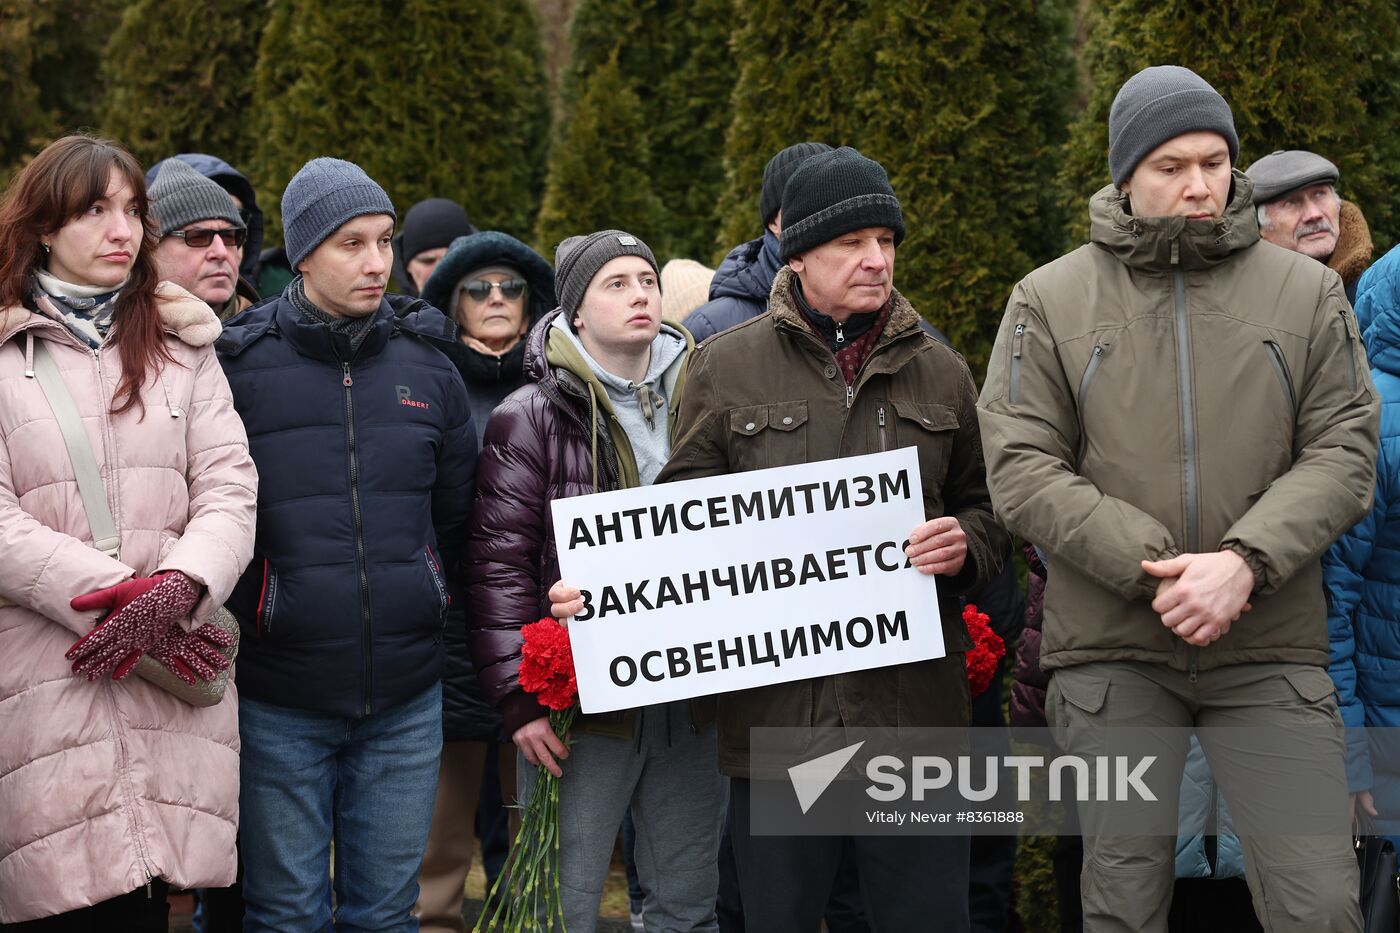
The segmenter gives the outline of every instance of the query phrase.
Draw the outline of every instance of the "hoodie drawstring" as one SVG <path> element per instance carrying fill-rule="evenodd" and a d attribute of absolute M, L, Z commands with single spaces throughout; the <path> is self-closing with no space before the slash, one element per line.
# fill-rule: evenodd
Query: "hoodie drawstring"
<path fill-rule="evenodd" d="M 35 378 L 33 366 L 34 338 L 32 329 L 25 332 L 25 378 Z"/>
<path fill-rule="evenodd" d="M 591 380 L 587 382 L 590 398 L 591 431 L 592 467 L 592 485 L 595 493 L 599 492 L 598 483 L 598 407 L 596 391 Z"/>

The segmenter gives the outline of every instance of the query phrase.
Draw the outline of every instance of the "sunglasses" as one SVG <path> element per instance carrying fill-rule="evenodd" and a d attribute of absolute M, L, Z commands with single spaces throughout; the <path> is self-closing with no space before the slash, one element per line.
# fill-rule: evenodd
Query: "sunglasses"
<path fill-rule="evenodd" d="M 503 297 L 508 300 L 516 300 L 522 295 L 526 285 L 525 281 L 518 279 L 510 279 L 500 283 L 495 283 L 478 279 L 464 285 L 463 289 L 474 301 L 481 302 L 487 301 L 493 288 L 499 288 Z"/>
<path fill-rule="evenodd" d="M 217 230 L 206 228 L 196 228 L 187 230 L 173 232 L 167 235 L 182 239 L 189 248 L 204 248 L 210 246 L 215 236 L 219 237 L 227 248 L 235 248 L 242 247 L 246 240 L 246 230 L 232 228 Z"/>

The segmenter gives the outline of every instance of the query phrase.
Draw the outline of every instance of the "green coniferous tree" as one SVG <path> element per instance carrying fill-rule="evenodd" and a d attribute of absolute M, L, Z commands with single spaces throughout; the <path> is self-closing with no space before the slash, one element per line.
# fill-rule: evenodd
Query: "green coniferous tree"
<path fill-rule="evenodd" d="M 549 114 L 537 19 L 529 0 L 409 0 L 393 5 L 343 3 L 336 0 L 272 0 L 256 69 L 253 107 L 257 141 L 251 168 L 275 224 L 280 224 L 279 193 L 308 159 L 330 155 L 356 162 L 385 187 L 401 216 L 418 200 L 436 196 L 459 200 L 478 226 L 525 236 L 537 211 L 542 185 Z"/>
<path fill-rule="evenodd" d="M 0 0 L 0 99 L 6 103 L 0 110 L 0 184 L 6 183 L 15 171 L 54 138 L 96 125 L 101 96 L 97 67 L 107 38 L 120 16 L 120 0 L 49 0 L 40 4 L 28 0 Z"/>
<path fill-rule="evenodd" d="M 623 84 L 640 100 L 640 135 L 612 166 L 629 177 L 638 168 L 665 209 L 646 229 L 637 229 L 662 259 L 680 255 L 707 261 L 713 252 L 717 224 L 713 209 L 724 184 L 723 152 L 725 131 L 730 119 L 730 94 L 738 71 L 728 44 L 733 0 L 584 0 L 576 8 L 571 26 L 572 56 L 564 88 L 564 121 L 551 156 L 551 178 L 575 157 L 560 144 L 575 120 L 596 121 L 599 115 L 587 113 L 582 94 L 594 73 L 616 60 Z M 614 189 L 623 177 L 598 173 L 595 184 Z M 611 101 L 594 98 L 597 106 L 611 108 Z M 559 205 L 569 221 L 567 205 Z"/>
<path fill-rule="evenodd" d="M 852 146 L 885 165 L 903 208 L 908 234 L 898 253 L 894 283 L 926 318 L 945 332 L 980 377 L 1011 286 L 1035 265 L 1055 255 L 1061 246 L 1054 188 L 1065 105 L 1074 80 L 1068 52 L 1067 0 L 959 2 L 924 0 L 777 0 L 740 6 L 734 43 L 741 70 L 726 148 L 730 177 L 721 205 L 724 244 L 751 238 L 760 231 L 756 207 L 764 163 L 779 149 L 803 139 Z"/>
<path fill-rule="evenodd" d="M 1219 90 L 1231 106 L 1240 142 L 1239 168 L 1277 149 L 1310 149 L 1337 163 L 1341 174 L 1340 194 L 1360 205 L 1379 247 L 1392 243 L 1400 215 L 1400 10 L 1392 0 L 1304 0 L 1284 5 L 1262 2 L 1202 5 L 1179 0 L 1149 3 L 1138 0 L 1095 0 L 1090 7 L 1089 38 L 1083 53 L 1093 80 L 1085 110 L 1072 128 L 1062 178 L 1073 241 L 1082 242 L 1088 233 L 1087 202 L 1094 191 L 1110 182 L 1107 159 L 1108 113 L 1117 90 L 1129 76 L 1150 65 L 1175 64 L 1190 67 Z"/>
<path fill-rule="evenodd" d="M 252 152 L 254 138 L 253 127 L 247 124 L 259 38 L 268 13 L 265 0 L 138 0 L 123 12 L 121 23 L 108 44 L 102 67 L 107 96 L 102 125 L 105 132 L 123 141 L 142 162 L 149 164 L 180 151 L 205 151 L 241 166 Z"/>
<path fill-rule="evenodd" d="M 644 167 L 648 158 L 646 125 L 642 103 L 623 78 L 615 58 L 593 72 L 584 82 L 575 113 L 555 143 L 548 182 L 535 233 L 537 248 L 552 261 L 554 247 L 565 237 L 611 228 L 631 231 L 659 250 L 647 231 L 658 230 L 664 211 Z"/>

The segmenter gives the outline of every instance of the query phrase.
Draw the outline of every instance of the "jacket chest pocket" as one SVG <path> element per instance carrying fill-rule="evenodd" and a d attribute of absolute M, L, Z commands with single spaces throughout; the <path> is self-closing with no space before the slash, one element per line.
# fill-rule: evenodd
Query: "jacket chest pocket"
<path fill-rule="evenodd" d="M 883 410 L 887 424 L 878 429 L 886 433 L 893 427 L 894 442 L 887 446 L 882 443 L 882 449 L 917 448 L 921 477 L 925 488 L 941 486 L 946 475 L 955 434 L 959 426 L 958 414 L 949 406 L 937 403 L 923 403 L 897 399 L 890 402 L 893 416 Z"/>
<path fill-rule="evenodd" d="M 729 417 L 731 459 L 737 469 L 743 471 L 796 464 L 806 462 L 808 453 L 807 433 L 805 426 L 808 419 L 808 405 L 806 400 L 743 407 L 730 410 Z"/>

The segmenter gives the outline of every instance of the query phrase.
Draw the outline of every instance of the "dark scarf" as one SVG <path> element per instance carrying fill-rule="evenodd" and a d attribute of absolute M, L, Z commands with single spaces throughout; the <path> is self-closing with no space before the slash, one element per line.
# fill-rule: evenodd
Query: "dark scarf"
<path fill-rule="evenodd" d="M 352 351 L 356 353 L 371 329 L 377 314 L 372 313 L 361 317 L 342 317 L 329 314 L 318 307 L 306 296 L 303 277 L 298 274 L 288 285 L 286 291 L 287 298 L 293 306 L 304 318 L 326 325 L 332 333 L 348 335 Z"/>
<path fill-rule="evenodd" d="M 890 302 L 886 302 L 878 311 L 852 315 L 844 324 L 839 324 L 827 315 L 812 308 L 807 302 L 801 288 L 800 280 L 794 279 L 794 296 L 803 319 L 814 332 L 825 341 L 835 356 L 847 385 L 853 385 L 857 375 L 882 333 L 891 313 Z"/>
<path fill-rule="evenodd" d="M 459 342 L 459 351 L 456 358 L 460 361 L 459 370 L 465 381 L 471 384 L 484 385 L 519 382 L 522 375 L 526 341 L 523 337 L 510 349 L 498 356 L 484 353 Z"/>

